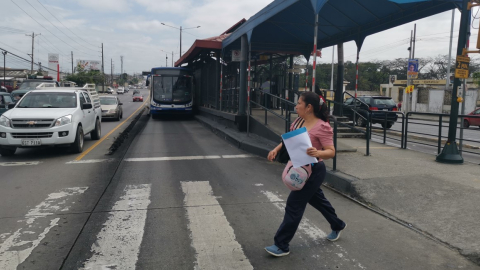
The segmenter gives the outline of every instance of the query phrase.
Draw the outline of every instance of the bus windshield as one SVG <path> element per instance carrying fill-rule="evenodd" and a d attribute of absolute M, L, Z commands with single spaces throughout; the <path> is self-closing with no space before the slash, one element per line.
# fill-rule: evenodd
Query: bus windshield
<path fill-rule="evenodd" d="M 153 76 L 153 99 L 158 102 L 179 103 L 187 103 L 191 101 L 191 92 L 192 86 L 191 77 L 185 76 Z"/>

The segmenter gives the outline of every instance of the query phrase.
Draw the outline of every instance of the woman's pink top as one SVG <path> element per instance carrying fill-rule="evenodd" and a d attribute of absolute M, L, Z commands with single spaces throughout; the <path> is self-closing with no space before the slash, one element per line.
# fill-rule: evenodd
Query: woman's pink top
<path fill-rule="evenodd" d="M 330 146 L 334 145 L 333 140 L 333 130 L 329 123 L 319 119 L 315 125 L 308 131 L 309 136 L 311 140 L 312 146 L 318 150 L 322 150 L 326 146 Z M 299 117 L 291 124 L 290 130 L 293 131 L 297 123 L 300 123 L 297 128 L 302 127 L 304 123 L 302 123 L 303 119 Z M 323 161 L 320 158 L 319 161 Z"/>

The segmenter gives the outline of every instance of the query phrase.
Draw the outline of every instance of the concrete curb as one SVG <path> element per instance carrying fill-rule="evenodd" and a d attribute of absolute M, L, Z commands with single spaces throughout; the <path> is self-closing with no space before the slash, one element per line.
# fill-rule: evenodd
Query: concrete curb
<path fill-rule="evenodd" d="M 238 132 L 230 129 L 216 122 L 205 117 L 200 116 L 195 114 L 195 119 L 203 125 L 209 129 L 215 134 L 241 149 L 250 153 L 263 157 L 267 157 L 269 152 L 270 152 L 271 148 L 268 143 L 266 144 L 254 143 L 250 140 L 246 140 L 237 135 Z"/>

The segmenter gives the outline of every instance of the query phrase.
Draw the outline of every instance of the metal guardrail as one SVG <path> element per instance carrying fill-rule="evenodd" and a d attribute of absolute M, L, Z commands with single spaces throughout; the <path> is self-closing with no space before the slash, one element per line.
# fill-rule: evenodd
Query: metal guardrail
<path fill-rule="evenodd" d="M 289 110 L 290 107 L 295 108 L 296 104 L 290 101 L 274 95 L 267 93 L 263 92 L 263 93 L 271 96 L 287 106 L 283 107 L 285 110 L 285 117 L 283 117 L 283 111 L 281 115 L 270 109 L 266 106 L 265 102 L 266 102 L 264 98 L 264 103 L 263 105 L 254 101 L 250 100 L 249 113 L 248 117 L 251 117 L 252 104 L 257 106 L 265 110 L 265 125 L 268 125 L 267 118 L 267 113 L 269 112 L 281 119 L 285 121 L 285 132 L 289 132 L 291 123 L 291 110 Z M 337 149 L 338 122 L 335 116 L 330 115 L 329 119 L 333 124 L 333 136 L 334 148 Z M 333 159 L 333 171 L 336 171 L 337 165 L 337 151 Z M 249 134 L 249 124 L 247 124 L 247 134 Z"/>
<path fill-rule="evenodd" d="M 268 113 L 271 113 L 281 119 L 285 121 L 285 132 L 288 132 L 291 122 L 291 113 L 294 108 L 296 104 L 290 101 L 274 95 L 270 93 L 266 93 L 260 90 L 256 91 L 261 91 L 264 95 L 264 97 L 268 96 L 272 98 L 272 104 L 279 101 L 281 102 L 279 103 L 284 105 L 280 107 L 285 110 L 285 116 L 283 116 L 283 111 L 282 109 L 282 114 L 278 114 L 273 110 L 269 108 L 268 109 L 267 102 L 268 104 L 267 98 L 264 98 L 263 103 L 263 104 L 250 100 L 250 104 L 251 104 L 258 106 L 257 107 L 261 108 L 266 111 L 265 112 L 264 124 L 268 126 Z M 250 109 L 249 114 L 251 115 L 252 106 L 250 105 L 249 107 Z M 249 127 L 247 125 L 247 132 L 249 131 Z"/>
<path fill-rule="evenodd" d="M 437 147 L 437 153 L 440 154 L 442 150 L 442 140 L 449 137 L 442 134 L 442 127 L 449 127 L 443 125 L 443 119 L 451 116 L 448 114 L 424 113 L 416 112 L 410 112 L 406 114 L 405 133 L 405 142 L 404 149 L 406 149 L 408 140 L 408 134 L 416 134 L 420 135 L 436 137 L 437 141 L 437 144 L 430 144 L 422 142 L 415 141 L 415 143 L 423 145 Z M 425 126 L 429 126 L 438 127 L 438 132 L 435 134 L 431 134 L 420 132 L 408 131 L 409 124 L 415 124 Z M 476 152 L 465 150 L 462 147 L 465 141 L 466 142 L 480 143 L 480 140 L 464 139 L 466 138 L 457 137 L 456 139 L 460 142 L 459 147 L 459 151 L 462 153 L 469 153 L 475 155 L 480 155 L 480 152 Z M 411 117 L 416 115 L 419 116 L 423 115 L 426 116 L 434 116 L 438 117 L 438 121 L 434 124 L 430 124 L 417 122 L 413 122 L 410 120 L 418 120 L 429 121 L 423 118 L 419 118 Z M 458 116 L 461 120 L 459 126 L 456 128 L 462 129 L 466 129 L 463 124 L 465 118 L 480 118 L 480 116 L 468 115 L 460 115 Z"/>
<path fill-rule="evenodd" d="M 372 118 L 372 120 L 370 123 L 370 130 L 373 130 L 373 127 L 372 127 L 374 120 L 384 121 L 383 130 L 383 144 L 386 144 L 386 140 L 387 138 L 393 140 L 400 141 L 402 149 L 406 149 L 405 134 L 405 115 L 403 112 L 395 111 L 375 111 L 375 113 L 384 113 L 384 117 L 382 118 Z M 400 140 L 396 138 L 387 136 L 387 129 L 386 127 L 388 122 L 387 114 L 394 114 L 401 115 L 402 118 L 401 127 L 402 125 L 401 138 Z M 374 112 L 370 111 L 368 111 L 372 114 Z M 372 131 L 370 135 L 374 134 Z"/>

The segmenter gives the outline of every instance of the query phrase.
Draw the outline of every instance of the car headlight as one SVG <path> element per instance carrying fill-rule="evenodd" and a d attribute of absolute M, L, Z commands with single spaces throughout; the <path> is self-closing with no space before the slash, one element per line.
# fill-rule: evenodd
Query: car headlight
<path fill-rule="evenodd" d="M 72 122 L 72 115 L 67 115 L 65 116 L 64 116 L 60 118 L 56 119 L 54 126 L 61 126 L 69 124 Z"/>
<path fill-rule="evenodd" d="M 2 115 L 1 117 L 0 115 L 0 125 L 3 126 L 7 127 L 11 127 L 11 123 L 10 119 Z"/>
<path fill-rule="evenodd" d="M 110 108 L 109 113 L 115 113 L 116 110 L 115 109 L 111 109 Z"/>

